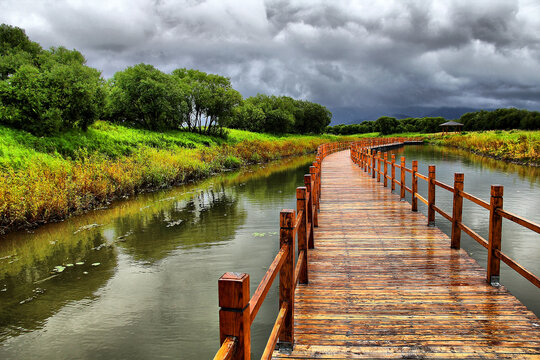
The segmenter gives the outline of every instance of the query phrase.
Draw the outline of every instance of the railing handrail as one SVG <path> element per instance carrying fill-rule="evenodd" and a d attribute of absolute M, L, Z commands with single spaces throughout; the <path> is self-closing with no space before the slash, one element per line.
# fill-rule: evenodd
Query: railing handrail
<path fill-rule="evenodd" d="M 232 359 L 233 356 L 236 350 L 237 344 L 237 340 L 235 337 L 229 336 L 231 337 L 227 337 L 216 354 L 214 358 L 214 360 L 227 360 Z"/>
<path fill-rule="evenodd" d="M 461 230 L 488 250 L 487 281 L 492 284 L 499 284 L 500 263 L 501 260 L 533 284 L 540 288 L 540 278 L 529 271 L 501 251 L 502 223 L 502 218 L 507 219 L 521 226 L 540 234 L 540 225 L 503 209 L 502 202 L 503 187 L 498 185 L 492 185 L 491 192 L 491 198 L 489 203 L 473 195 L 463 191 L 463 174 L 455 174 L 453 187 L 435 179 L 435 166 L 430 164 L 430 174 L 427 176 L 419 173 L 414 169 L 415 165 L 413 160 L 413 168 L 409 169 L 405 167 L 405 157 L 401 157 L 401 165 L 393 161 L 382 160 L 384 167 L 383 172 L 387 173 L 386 167 L 390 164 L 392 171 L 390 178 L 392 186 L 397 183 L 401 188 L 400 197 L 404 201 L 406 191 L 411 192 L 412 208 L 416 212 L 416 201 L 420 200 L 428 206 L 428 225 L 434 225 L 435 213 L 439 213 L 444 218 L 452 223 L 451 248 L 460 248 Z M 462 218 L 462 199 L 466 199 L 483 208 L 490 211 L 489 239 L 485 239 L 463 223 Z M 381 159 L 380 151 L 376 152 L 372 151 L 385 145 L 366 146 L 364 142 L 359 142 L 351 145 L 351 159 L 367 172 L 372 172 L 372 177 L 378 179 L 381 171 L 379 166 L 374 166 L 375 162 L 380 165 Z M 452 215 L 448 214 L 435 205 L 435 190 L 437 186 L 454 194 Z M 428 183 L 428 199 L 421 196 L 415 187 L 418 177 Z M 412 174 L 412 188 L 406 186 L 405 176 L 407 172 Z M 395 177 L 395 168 L 402 169 L 400 182 Z M 384 186 L 388 186 L 385 181 Z"/>
<path fill-rule="evenodd" d="M 282 340 L 285 346 L 292 346 L 294 342 L 293 324 L 294 320 L 294 292 L 298 283 L 307 284 L 308 280 L 307 266 L 309 249 L 314 248 L 313 228 L 318 226 L 318 214 L 321 184 L 320 179 L 322 160 L 327 156 L 337 151 L 348 149 L 353 142 L 345 142 L 324 144 L 318 147 L 316 159 L 310 167 L 310 173 L 304 176 L 304 187 L 297 187 L 297 210 L 281 210 L 280 215 L 280 249 L 259 284 L 253 296 L 249 297 L 249 274 L 225 273 L 218 282 L 220 313 L 220 337 L 221 347 L 213 360 L 230 359 L 250 359 L 251 353 L 251 333 L 250 328 L 276 277 L 280 272 L 280 310 L 271 333 L 263 354 L 263 359 L 268 359 L 272 356 L 273 350 L 277 343 Z M 298 240 L 298 263 L 294 265 L 294 242 L 295 236 Z"/>
<path fill-rule="evenodd" d="M 286 246 L 282 246 L 275 257 L 269 268 L 263 277 L 257 289 L 253 295 L 250 300 L 250 314 L 251 322 L 252 324 L 261 306 L 264 301 L 269 290 L 270 289 L 277 274 L 281 269 L 285 261 L 289 251 L 289 248 Z"/>

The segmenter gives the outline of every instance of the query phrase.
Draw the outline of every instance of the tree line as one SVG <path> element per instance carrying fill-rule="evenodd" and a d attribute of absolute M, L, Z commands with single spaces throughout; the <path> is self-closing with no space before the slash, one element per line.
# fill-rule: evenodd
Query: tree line
<path fill-rule="evenodd" d="M 440 131 L 440 124 L 441 124 L 447 121 L 442 117 L 433 117 L 415 118 L 397 119 L 393 117 L 383 116 L 374 121 L 365 121 L 359 124 L 343 125 L 338 125 L 331 127 L 327 127 L 326 131 L 335 134 L 344 135 L 368 133 L 377 132 L 385 135 L 397 133 L 412 132 L 434 133 Z"/>
<path fill-rule="evenodd" d="M 327 108 L 319 104 L 283 96 L 270 96 L 261 94 L 245 99 L 233 87 L 227 77 L 191 69 L 179 68 L 167 74 L 149 64 L 138 64 L 117 72 L 110 80 L 104 80 L 99 71 L 86 65 L 86 58 L 78 51 L 59 47 L 46 50 L 28 38 L 23 29 L 2 23 L 0 27 L 0 124 L 25 130 L 39 136 L 56 134 L 69 129 L 85 129 L 99 118 L 132 127 L 136 127 L 155 131 L 182 130 L 223 136 L 225 127 L 272 133 L 321 133 L 330 123 L 332 115 Z"/>
<path fill-rule="evenodd" d="M 540 129 L 540 112 L 513 108 L 503 108 L 491 111 L 482 110 L 463 114 L 457 121 L 463 124 L 462 131 L 501 130 L 517 129 L 528 130 L 536 130 Z M 377 132 L 385 135 L 390 134 L 410 132 L 433 133 L 442 131 L 441 124 L 448 121 L 442 117 L 430 117 L 397 119 L 393 117 L 384 116 L 374 121 L 365 121 L 358 124 L 328 126 L 325 132 L 341 135 L 359 134 Z"/>
<path fill-rule="evenodd" d="M 464 130 L 470 131 L 479 130 L 506 130 L 511 129 L 534 130 L 540 129 L 540 112 L 513 108 L 502 108 L 492 111 L 487 111 L 483 110 L 462 115 L 459 121 L 464 124 Z"/>

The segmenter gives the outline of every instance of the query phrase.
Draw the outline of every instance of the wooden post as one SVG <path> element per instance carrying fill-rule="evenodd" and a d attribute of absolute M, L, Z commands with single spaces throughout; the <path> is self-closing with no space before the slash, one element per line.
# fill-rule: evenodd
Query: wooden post
<path fill-rule="evenodd" d="M 365 149 L 364 167 L 364 172 L 367 172 L 368 170 L 369 154 L 369 150 L 367 149 Z"/>
<path fill-rule="evenodd" d="M 368 151 L 365 147 L 363 150 L 363 168 L 364 172 L 366 172 L 367 166 L 367 151 Z"/>
<path fill-rule="evenodd" d="M 368 165 L 367 163 L 368 174 L 371 174 L 372 170 L 372 158 L 373 154 L 372 149 L 368 149 Z"/>
<path fill-rule="evenodd" d="M 315 205 L 317 210 L 319 210 L 320 206 L 320 200 L 322 193 L 321 181 L 321 177 L 322 171 L 321 173 L 322 165 L 322 161 L 317 164 L 316 169 L 316 177 L 315 182 L 316 190 L 316 197 L 314 205 Z M 317 222 L 317 227 L 318 225 L 318 221 Z M 318 216 L 317 219 L 318 220 Z"/>
<path fill-rule="evenodd" d="M 436 169 L 435 165 L 429 165 L 429 169 L 428 198 L 428 226 L 435 226 L 435 208 L 434 210 L 435 202 L 435 197 L 436 189 L 435 185 L 436 173 L 435 174 Z"/>
<path fill-rule="evenodd" d="M 490 211 L 489 228 L 488 249 L 487 280 L 491 285 L 498 286 L 500 277 L 500 260 L 495 251 L 497 250 L 501 250 L 502 219 L 502 217 L 497 213 L 497 209 L 502 209 L 503 205 L 503 186 L 499 185 L 491 185 Z"/>
<path fill-rule="evenodd" d="M 371 166 L 372 174 L 372 178 L 375 178 L 376 168 L 376 151 L 372 151 L 372 157 L 371 161 L 372 167 Z"/>
<path fill-rule="evenodd" d="M 392 154 L 391 157 L 391 191 L 394 191 L 395 189 L 395 182 L 394 184 L 395 176 L 395 154 Z"/>
<path fill-rule="evenodd" d="M 315 201 L 316 210 L 320 210 L 320 201 L 322 193 L 321 176 L 322 172 L 321 171 L 321 164 L 319 163 L 316 169 L 317 169 L 316 180 L 317 192 L 316 195 L 317 193 L 316 203 Z M 317 217 L 317 227 L 318 225 L 318 215 Z"/>
<path fill-rule="evenodd" d="M 250 299 L 249 275 L 244 273 L 237 273 L 227 272 L 218 279 L 219 313 L 220 339 L 220 344 L 222 344 L 228 336 L 232 336 L 236 338 L 238 342 L 236 351 L 233 359 L 238 360 L 249 360 L 251 355 L 251 337 L 250 332 L 251 320 L 249 303 Z"/>
<path fill-rule="evenodd" d="M 460 248 L 461 230 L 458 225 L 462 222 L 462 210 L 463 198 L 461 194 L 463 190 L 464 186 L 464 174 L 460 173 L 454 173 L 454 189 L 453 206 L 452 219 L 451 242 L 451 248 L 458 249 Z"/>
<path fill-rule="evenodd" d="M 377 182 L 381 182 L 381 152 L 379 151 L 377 151 L 377 171 L 376 169 L 377 175 Z"/>
<path fill-rule="evenodd" d="M 369 168 L 370 156 L 369 158 L 370 154 L 370 149 L 366 149 L 366 157 L 365 168 L 365 172 L 369 173 Z"/>
<path fill-rule="evenodd" d="M 417 196 L 418 188 L 418 180 L 416 176 L 416 174 L 418 170 L 418 161 L 413 159 L 412 164 L 412 187 L 411 185 L 412 191 L 412 196 L 411 200 L 412 206 L 412 211 L 416 212 L 418 209 L 418 200 Z"/>
<path fill-rule="evenodd" d="M 298 253 L 305 250 L 305 254 L 303 262 L 302 269 L 299 275 L 299 283 L 303 284 L 307 284 L 308 282 L 307 261 L 308 257 L 308 241 L 307 237 L 308 223 L 308 199 L 306 198 L 307 192 L 307 187 L 298 187 L 296 191 L 297 205 L 297 211 L 298 213 L 302 211 L 305 213 L 304 214 L 297 230 L 298 234 L 297 238 L 298 244 Z"/>
<path fill-rule="evenodd" d="M 317 208 L 318 210 L 319 194 L 319 186 L 315 183 L 318 183 L 318 179 L 316 167 L 312 166 L 310 168 L 310 174 L 314 184 L 312 188 L 314 196 L 313 199 L 313 205 L 314 209 L 313 214 L 313 225 L 314 227 L 318 227 L 318 213 Z"/>
<path fill-rule="evenodd" d="M 295 267 L 294 260 L 295 256 L 294 251 L 294 234 L 295 212 L 294 210 L 283 209 L 280 213 L 280 249 L 284 246 L 288 247 L 287 257 L 280 271 L 279 282 L 279 308 L 281 308 L 283 303 L 287 303 L 287 312 L 280 332 L 278 345 L 280 349 L 292 349 L 294 342 L 294 271 Z"/>
<path fill-rule="evenodd" d="M 383 180 L 384 186 L 385 187 L 387 187 L 387 173 L 388 173 L 387 169 L 388 155 L 385 151 L 384 156 L 383 164 L 384 168 L 383 175 L 384 182 Z"/>
<path fill-rule="evenodd" d="M 307 213 L 307 223 L 310 230 L 310 235 L 307 240 L 308 246 L 312 250 L 314 247 L 313 230 L 314 228 L 313 215 L 316 210 L 314 206 L 313 199 L 314 199 L 312 189 L 312 177 L 309 173 L 304 176 L 304 182 L 306 190 L 309 194 L 306 205 L 307 207 L 306 211 Z"/>
<path fill-rule="evenodd" d="M 369 149 L 365 149 L 365 154 L 366 154 L 364 167 L 365 167 L 364 171 L 367 172 L 369 171 L 369 165 L 370 157 L 369 159 L 370 151 Z"/>
<path fill-rule="evenodd" d="M 401 157 L 401 165 L 400 180 L 401 184 L 400 191 L 400 199 L 401 201 L 405 201 L 405 165 L 406 165 L 405 161 L 405 157 Z"/>
<path fill-rule="evenodd" d="M 381 151 L 378 151 L 377 154 L 377 182 L 380 182 L 381 180 Z"/>

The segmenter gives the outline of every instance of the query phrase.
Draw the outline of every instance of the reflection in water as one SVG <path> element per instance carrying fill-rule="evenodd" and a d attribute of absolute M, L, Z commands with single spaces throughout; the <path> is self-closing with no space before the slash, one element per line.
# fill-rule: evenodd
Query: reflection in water
<path fill-rule="evenodd" d="M 250 273 L 252 291 L 259 282 L 278 247 L 279 209 L 294 206 L 295 187 L 302 185 L 303 177 L 313 159 L 309 156 L 225 174 L 202 182 L 139 196 L 61 223 L 46 225 L 32 233 L 21 232 L 4 236 L 0 244 L 0 358 L 27 359 L 39 354 L 43 359 L 70 358 L 92 359 L 107 358 L 209 358 L 218 347 L 217 278 L 226 271 L 244 271 Z M 277 304 L 277 293 L 273 289 L 253 326 L 254 355 L 261 351 L 273 323 Z"/>
<path fill-rule="evenodd" d="M 23 332 L 40 327 L 47 318 L 52 315 L 67 302 L 90 298 L 95 291 L 105 284 L 107 278 L 111 276 L 116 263 L 116 253 L 114 247 L 107 246 L 101 234 L 96 231 L 70 243 L 61 239 L 47 240 L 41 245 L 31 241 L 16 247 L 11 247 L 8 255 L 2 252 L 0 267 L 2 278 L 0 282 L 3 291 L 0 296 L 0 341 Z M 69 265 L 61 272 L 52 271 L 57 265 Z"/>
<path fill-rule="evenodd" d="M 119 218 L 114 221 L 114 228 L 123 235 L 120 245 L 133 259 L 152 263 L 165 257 L 173 250 L 179 247 L 202 246 L 216 242 L 230 240 L 238 226 L 244 222 L 246 216 L 244 211 L 238 207 L 238 199 L 232 194 L 228 194 L 222 185 L 218 190 L 211 187 L 204 190 L 197 189 L 185 200 L 179 200 L 175 197 L 166 198 L 159 201 L 169 204 L 153 212 L 148 212 Z M 221 221 L 224 219 L 232 219 L 232 221 Z"/>
<path fill-rule="evenodd" d="M 483 157 L 460 150 L 445 147 L 427 146 L 407 146 L 390 151 L 396 154 L 396 161 L 399 162 L 399 157 L 406 156 L 406 167 L 411 168 L 411 160 L 418 160 L 420 174 L 428 175 L 428 165 L 435 164 L 437 180 L 453 186 L 454 173 L 464 173 L 464 190 L 490 203 L 490 184 L 504 185 L 504 208 L 537 223 L 540 223 L 540 168 L 511 164 Z M 504 219 L 502 231 L 502 251 L 536 275 L 540 275 L 540 235 L 510 221 Z M 501 262 L 501 283 L 509 289 L 521 302 L 538 315 L 540 315 L 540 290 Z M 463 203 L 463 222 L 484 238 L 488 240 L 489 211 L 465 199 Z M 466 234 L 462 232 L 461 246 L 485 269 L 487 261 L 487 253 L 485 249 Z M 452 193 L 437 187 L 436 192 L 436 205 L 448 214 L 452 215 Z M 450 237 L 451 231 L 450 222 L 436 213 L 436 225 Z M 420 178 L 418 183 L 419 193 L 427 199 L 427 183 Z M 419 201 L 418 210 L 427 215 L 427 207 Z M 411 175 L 406 173 L 406 184 L 410 187 Z M 396 169 L 396 178 L 400 177 L 399 169 Z M 410 203 L 410 194 L 407 193 L 407 198 Z"/>

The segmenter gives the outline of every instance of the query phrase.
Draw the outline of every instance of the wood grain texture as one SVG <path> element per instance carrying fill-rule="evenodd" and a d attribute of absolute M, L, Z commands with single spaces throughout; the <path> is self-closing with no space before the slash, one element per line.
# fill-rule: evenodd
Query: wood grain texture
<path fill-rule="evenodd" d="M 219 313 L 220 337 L 220 344 L 222 344 L 229 338 L 233 336 L 236 340 L 237 347 L 232 356 L 235 359 L 241 360 L 250 359 L 251 349 L 251 321 L 249 305 L 250 297 L 249 274 L 227 272 L 218 279 Z M 220 353 L 223 355 L 228 355 L 228 353 Z"/>
<path fill-rule="evenodd" d="M 227 337 L 220 348 L 216 354 L 214 358 L 214 360 L 228 360 L 232 359 L 236 350 L 237 345 L 237 341 L 235 337 Z"/>
<path fill-rule="evenodd" d="M 291 354 L 274 352 L 273 359 L 540 359 L 540 320 L 504 288 L 490 286 L 486 281 L 486 273 L 463 249 L 450 249 L 450 239 L 436 227 L 428 227 L 426 217 L 418 212 L 412 212 L 408 202 L 400 202 L 400 194 L 393 194 L 373 177 L 352 163 L 347 150 L 327 156 L 322 165 L 322 197 L 320 201 L 319 227 L 315 229 L 315 248 L 309 252 L 309 284 L 297 286 L 295 297 L 295 346 Z"/>
<path fill-rule="evenodd" d="M 287 258 L 280 269 L 279 282 L 279 305 L 281 309 L 285 303 L 287 305 L 287 309 L 283 323 L 280 325 L 279 342 L 293 344 L 294 334 L 294 286 L 293 282 L 295 265 L 294 259 L 295 241 L 293 225 L 294 227 L 295 210 L 285 209 L 280 212 L 280 248 L 288 248 Z"/>

